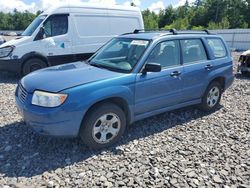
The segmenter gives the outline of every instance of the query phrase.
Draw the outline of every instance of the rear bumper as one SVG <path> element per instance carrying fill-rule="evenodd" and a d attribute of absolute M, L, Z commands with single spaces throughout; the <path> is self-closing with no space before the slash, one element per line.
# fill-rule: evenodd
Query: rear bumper
<path fill-rule="evenodd" d="M 69 111 L 68 112 L 64 110 L 64 109 L 60 107 L 56 108 L 45 108 L 32 105 L 21 102 L 17 96 L 15 96 L 16 102 L 17 107 L 19 112 L 26 124 L 30 126 L 34 131 L 42 135 L 52 136 L 59 137 L 77 137 L 81 124 L 82 116 L 79 112 Z"/>
<path fill-rule="evenodd" d="M 20 73 L 21 71 L 21 61 L 18 59 L 2 60 L 0 58 L 0 70 L 3 71 L 7 71 L 11 72 Z"/>

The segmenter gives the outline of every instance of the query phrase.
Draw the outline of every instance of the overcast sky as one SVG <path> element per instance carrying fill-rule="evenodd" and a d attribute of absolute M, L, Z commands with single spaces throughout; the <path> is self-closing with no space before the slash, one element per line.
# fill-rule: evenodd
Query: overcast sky
<path fill-rule="evenodd" d="M 14 8 L 18 9 L 16 10 L 22 11 L 27 10 L 31 12 L 35 12 L 38 10 L 44 10 L 54 5 L 58 5 L 58 4 L 68 2 L 72 3 L 79 2 L 88 2 L 99 3 L 112 4 L 129 5 L 132 1 L 139 7 L 143 10 L 148 8 L 152 11 L 157 12 L 155 13 L 159 12 L 159 10 L 164 8 L 170 4 L 174 6 L 174 7 L 179 6 L 184 4 L 186 0 L 0 0 L 0 11 L 7 12 L 13 11 Z M 195 0 L 189 0 L 189 2 L 193 2 Z"/>

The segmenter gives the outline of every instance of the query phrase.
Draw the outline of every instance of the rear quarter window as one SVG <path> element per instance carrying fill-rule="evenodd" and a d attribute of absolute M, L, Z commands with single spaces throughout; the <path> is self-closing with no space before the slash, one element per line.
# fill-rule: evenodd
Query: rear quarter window
<path fill-rule="evenodd" d="M 210 38 L 212 39 L 207 39 L 207 41 L 212 51 L 215 58 L 222 58 L 226 56 L 227 54 L 226 49 L 224 45 L 224 44 L 221 39 L 217 38 Z"/>

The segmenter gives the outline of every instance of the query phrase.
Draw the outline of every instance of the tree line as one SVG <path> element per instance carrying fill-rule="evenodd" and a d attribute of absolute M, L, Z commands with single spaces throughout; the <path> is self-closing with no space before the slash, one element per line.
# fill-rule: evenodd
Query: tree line
<path fill-rule="evenodd" d="M 186 1 L 185 5 L 175 8 L 171 5 L 167 7 L 158 14 L 156 14 L 147 9 L 142 12 L 146 29 L 168 29 L 173 28 L 181 30 L 190 29 L 200 30 L 203 29 L 222 29 L 245 28 L 250 28 L 250 0 L 197 0 L 192 4 L 187 0 Z"/>
<path fill-rule="evenodd" d="M 13 12 L 7 13 L 0 12 L 0 30 L 24 30 L 38 15 L 42 12 L 40 11 L 39 11 L 36 13 L 35 14 L 27 11 L 23 12 L 19 12 L 16 8 Z"/>
<path fill-rule="evenodd" d="M 171 5 L 162 10 L 157 14 L 149 10 L 149 9 L 142 11 L 143 19 L 144 19 L 145 29 L 167 29 L 174 28 L 179 30 L 190 29 L 195 29 L 199 30 L 207 28 L 208 29 L 220 29 L 243 28 L 250 28 L 250 0 L 196 0 L 193 4 L 186 0 L 186 3 L 182 6 L 175 8 Z M 24 30 L 41 12 L 39 11 L 35 14 L 27 11 L 21 12 L 15 9 L 12 13 L 6 13 L 0 12 L 0 30 Z M 133 6 L 135 5 L 131 4 Z"/>

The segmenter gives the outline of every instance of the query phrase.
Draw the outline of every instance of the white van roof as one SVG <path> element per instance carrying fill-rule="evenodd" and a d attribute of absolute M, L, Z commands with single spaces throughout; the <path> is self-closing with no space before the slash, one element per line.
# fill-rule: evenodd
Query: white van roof
<path fill-rule="evenodd" d="M 141 10 L 137 7 L 124 5 L 107 5 L 100 3 L 88 3 L 80 2 L 82 3 L 77 3 L 71 4 L 73 3 L 65 4 L 61 4 L 57 6 L 52 7 L 44 11 L 43 14 L 50 14 L 59 12 L 59 13 L 61 12 L 60 9 L 64 10 L 70 8 L 83 8 L 98 9 L 102 9 L 119 10 L 124 10 L 129 11 L 138 12 Z"/>

